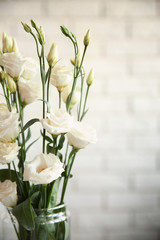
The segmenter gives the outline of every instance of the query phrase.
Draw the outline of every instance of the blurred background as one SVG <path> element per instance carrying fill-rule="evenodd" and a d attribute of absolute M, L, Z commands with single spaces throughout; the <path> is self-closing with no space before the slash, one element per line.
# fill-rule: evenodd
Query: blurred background
<path fill-rule="evenodd" d="M 92 66 L 95 71 L 95 81 L 91 88 L 88 103 L 89 111 L 85 120 L 97 130 L 98 141 L 96 145 L 90 145 L 79 152 L 73 168 L 73 175 L 67 192 L 66 201 L 71 213 L 72 231 L 72 240 L 160 240 L 160 0 L 150 0 L 32 0 L 0 0 L 0 38 L 4 30 L 9 35 L 16 38 L 20 50 L 24 55 L 36 58 L 36 54 L 34 42 L 30 35 L 26 33 L 21 25 L 21 21 L 28 23 L 32 19 L 39 25 L 43 26 L 47 39 L 45 51 L 47 56 L 52 41 L 57 42 L 59 47 L 59 55 L 63 60 L 65 64 L 70 64 L 70 60 L 73 56 L 72 43 L 60 32 L 60 25 L 64 25 L 76 35 L 81 48 L 83 45 L 83 38 L 89 28 L 91 32 L 91 40 L 84 64 L 87 74 Z M 33 104 L 33 111 L 26 109 L 26 119 L 30 119 L 32 115 L 40 113 L 38 108 Z M 33 147 L 29 157 L 34 157 L 36 149 Z"/>

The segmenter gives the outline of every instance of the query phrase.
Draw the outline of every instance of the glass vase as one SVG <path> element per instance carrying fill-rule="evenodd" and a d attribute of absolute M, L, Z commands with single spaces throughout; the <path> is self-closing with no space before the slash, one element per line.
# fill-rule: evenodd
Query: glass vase
<path fill-rule="evenodd" d="M 68 211 L 66 210 L 66 206 L 64 205 L 60 205 L 53 208 L 45 209 L 35 209 L 35 211 L 36 215 L 34 220 L 35 222 L 35 226 L 34 230 L 30 231 L 27 231 L 21 224 L 21 223 L 17 224 L 17 222 L 15 218 L 12 214 L 12 209 L 8 207 L 8 211 L 12 224 L 15 231 L 15 232 L 9 239 L 7 234 L 8 230 L 3 229 L 4 234 L 6 232 L 3 237 L 2 240 L 70 240 L 70 215 Z M 7 229 L 9 226 L 6 224 L 3 226 Z"/>
<path fill-rule="evenodd" d="M 69 212 L 66 211 L 66 206 L 64 205 L 60 205 L 53 208 L 47 209 L 40 209 L 36 210 L 35 224 L 35 228 L 31 233 L 31 240 L 70 240 L 70 216 Z"/>

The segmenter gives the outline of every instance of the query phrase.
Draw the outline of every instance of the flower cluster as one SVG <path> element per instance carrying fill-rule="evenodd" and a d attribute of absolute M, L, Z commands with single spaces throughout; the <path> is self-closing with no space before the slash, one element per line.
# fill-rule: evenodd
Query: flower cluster
<path fill-rule="evenodd" d="M 74 160 L 78 151 L 84 148 L 90 143 L 96 143 L 96 131 L 82 121 L 87 111 L 86 106 L 90 87 L 94 79 L 94 74 L 92 68 L 86 79 L 83 62 L 90 39 L 89 30 L 84 38 L 84 49 L 81 57 L 76 37 L 65 27 L 61 26 L 62 33 L 72 41 L 75 53 L 74 60 L 71 60 L 73 70 L 68 66 L 61 65 L 58 55 L 57 44 L 53 43 L 46 58 L 44 53 L 45 37 L 42 27 L 38 27 L 32 19 L 31 21 L 31 27 L 22 22 L 25 31 L 34 37 L 39 63 L 32 59 L 23 56 L 19 51 L 17 45 L 16 40 L 8 36 L 4 32 L 2 40 L 2 50 L 0 53 L 0 82 L 2 87 L 5 103 L 0 103 L 0 163 L 8 165 L 8 169 L 4 169 L 0 170 L 0 200 L 5 206 L 14 207 L 14 214 L 18 219 L 20 211 L 26 209 L 26 203 L 32 214 L 33 212 L 33 207 L 42 208 L 54 207 L 57 203 L 57 199 L 58 189 L 63 179 L 59 203 L 64 203 L 64 197 L 69 178 L 71 177 L 71 171 Z M 42 142 L 42 152 L 37 154 L 32 160 L 27 161 L 27 153 L 35 142 L 28 143 L 31 138 L 31 126 L 39 122 L 40 123 Z M 32 103 L 38 99 L 42 101 L 43 116 L 31 119 L 24 125 L 24 110 L 27 105 Z M 54 86 L 57 90 L 57 94 L 59 97 L 59 107 L 55 106 L 50 101 L 50 85 Z M 40 70 L 41 84 L 34 80 Z M 73 116 L 72 110 L 77 105 L 77 116 Z M 46 65 L 48 65 L 48 69 L 46 72 Z M 18 159 L 18 163 L 14 160 Z"/>

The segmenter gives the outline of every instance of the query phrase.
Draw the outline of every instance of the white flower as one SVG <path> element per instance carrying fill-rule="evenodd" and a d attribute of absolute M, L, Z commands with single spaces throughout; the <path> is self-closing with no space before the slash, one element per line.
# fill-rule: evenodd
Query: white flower
<path fill-rule="evenodd" d="M 39 84 L 34 82 L 30 80 L 29 81 L 25 80 L 22 78 L 20 78 L 20 80 L 18 82 L 19 91 L 20 95 L 21 101 L 26 104 L 29 104 L 35 101 L 39 98 L 41 97 L 41 93 L 40 86 Z"/>
<path fill-rule="evenodd" d="M 6 142 L 11 141 L 13 141 L 18 136 L 19 132 L 19 124 L 18 120 L 19 116 L 18 113 L 9 112 L 9 111 L 6 104 L 0 104 L 0 141 Z"/>
<path fill-rule="evenodd" d="M 17 144 L 18 143 L 12 143 L 8 142 L 6 143 L 0 142 L 0 163 L 2 164 L 6 164 L 12 162 L 17 156 L 18 152 L 20 148 Z"/>
<path fill-rule="evenodd" d="M 73 105 L 77 104 L 80 100 L 80 89 L 76 88 L 73 94 L 71 101 L 71 107 L 72 109 Z M 70 93 L 71 93 L 72 87 L 73 86 L 69 85 L 65 87 L 62 92 L 62 98 L 65 103 L 67 102 L 67 99 Z"/>
<path fill-rule="evenodd" d="M 17 203 L 18 198 L 17 195 L 17 186 L 16 182 L 13 182 L 9 180 L 5 180 L 4 182 L 0 182 L 0 202 L 1 202 L 7 207 L 12 207 L 16 205 Z"/>
<path fill-rule="evenodd" d="M 21 77 L 22 77 L 27 80 L 30 80 L 34 78 L 37 73 L 38 68 L 38 64 L 34 59 L 30 58 L 25 58 L 24 61 L 25 59 L 24 67 L 24 71 L 22 73 Z"/>
<path fill-rule="evenodd" d="M 70 145 L 77 149 L 85 148 L 89 143 L 96 143 L 97 139 L 96 138 L 96 130 L 91 127 L 81 122 L 77 121 L 75 121 L 71 129 L 67 134 L 68 141 Z"/>
<path fill-rule="evenodd" d="M 10 53 L 5 53 L 1 56 L 0 57 L 0 65 L 2 65 L 7 73 L 12 77 L 15 78 L 19 78 L 19 77 L 22 73 L 24 69 L 24 65 L 25 61 L 20 53 L 16 52 L 12 52 Z"/>
<path fill-rule="evenodd" d="M 54 68 L 51 75 L 51 84 L 55 86 L 58 90 L 58 91 L 62 91 L 64 87 L 65 87 L 71 83 L 72 79 L 72 73 L 67 66 L 58 66 Z"/>
<path fill-rule="evenodd" d="M 57 135 L 68 132 L 72 124 L 73 118 L 64 110 L 60 109 L 56 110 L 58 111 L 52 112 L 48 114 L 46 119 L 42 119 L 41 122 L 42 125 L 44 129 L 46 129 L 50 134 Z"/>
<path fill-rule="evenodd" d="M 60 177 L 62 172 L 64 171 L 63 166 L 63 165 L 57 156 L 53 154 L 49 153 L 50 154 L 40 154 L 35 157 L 32 161 L 28 162 L 26 162 L 24 170 L 24 181 L 30 181 L 34 184 L 47 184 Z"/>

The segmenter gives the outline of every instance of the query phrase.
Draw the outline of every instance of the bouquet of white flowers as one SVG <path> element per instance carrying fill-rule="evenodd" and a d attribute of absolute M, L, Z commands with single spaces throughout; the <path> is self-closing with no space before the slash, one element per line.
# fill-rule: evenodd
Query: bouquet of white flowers
<path fill-rule="evenodd" d="M 71 40 L 75 52 L 74 60 L 70 60 L 74 70 L 70 70 L 68 66 L 62 66 L 58 57 L 57 48 L 57 44 L 53 43 L 46 58 L 45 56 L 44 47 L 46 40 L 42 27 L 38 27 L 35 22 L 31 19 L 31 27 L 25 23 L 22 23 L 24 30 L 32 36 L 35 42 L 39 64 L 31 58 L 24 57 L 19 51 L 17 45 L 16 40 L 3 33 L 2 44 L 2 50 L 0 53 L 0 81 L 3 91 L 5 102 L 0 104 L 0 164 L 6 164 L 7 168 L 0 170 L 0 201 L 7 207 L 13 221 L 17 236 L 19 240 L 41 239 L 46 240 L 48 239 L 65 240 L 69 239 L 67 223 L 67 218 L 55 221 L 51 221 L 51 215 L 55 215 L 60 213 L 58 209 L 64 212 L 66 207 L 64 199 L 68 181 L 72 177 L 71 171 L 76 154 L 80 149 L 85 148 L 87 144 L 96 142 L 96 133 L 94 129 L 83 122 L 84 117 L 87 111 L 86 106 L 89 90 L 94 78 L 94 73 L 92 68 L 86 79 L 83 62 L 90 39 L 89 30 L 83 39 L 84 49 L 81 57 L 79 47 L 75 36 L 66 27 L 61 26 L 62 33 Z M 31 160 L 27 160 L 27 153 L 38 139 L 31 141 L 31 126 L 39 122 L 40 126 L 40 135 L 42 139 L 42 151 Z M 30 119 L 28 122 L 24 123 L 24 110 L 27 105 L 32 103 L 37 100 L 42 102 L 42 109 L 43 117 Z M 57 90 L 59 101 L 59 106 L 56 110 L 51 108 L 49 92 L 51 83 Z M 41 84 L 37 83 L 33 80 L 38 69 L 40 70 Z M 73 116 L 72 109 L 77 103 L 77 116 Z M 13 216 L 17 219 L 19 226 L 17 230 Z M 52 209 L 57 211 L 51 214 Z M 41 224 L 37 225 L 37 219 Z M 46 216 L 50 217 L 48 222 Z M 77 85 L 79 85 L 79 89 L 77 91 Z M 45 215 L 45 220 L 41 220 Z"/>

